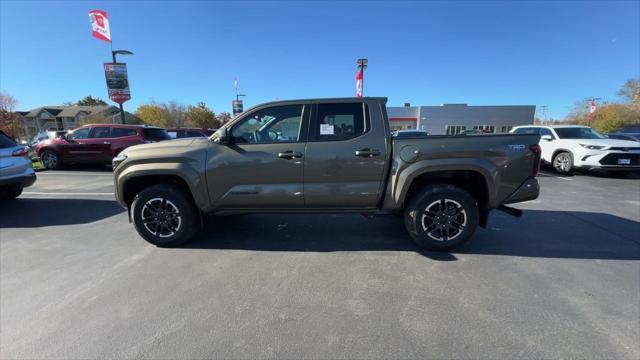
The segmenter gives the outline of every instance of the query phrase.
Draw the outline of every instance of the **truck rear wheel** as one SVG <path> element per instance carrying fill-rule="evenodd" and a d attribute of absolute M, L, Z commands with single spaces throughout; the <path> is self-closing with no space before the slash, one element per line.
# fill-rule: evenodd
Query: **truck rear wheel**
<path fill-rule="evenodd" d="M 160 247 L 171 247 L 178 246 L 187 242 L 196 234 L 199 228 L 197 210 L 190 197 L 180 188 L 171 184 L 158 184 L 147 188 L 141 191 L 134 200 L 131 207 L 133 222 L 138 234 L 150 243 Z"/>
<path fill-rule="evenodd" d="M 419 246 L 434 250 L 448 250 L 460 245 L 465 242 L 474 234 L 479 222 L 479 213 L 477 204 L 473 197 L 465 191 L 455 186 L 446 184 L 434 184 L 426 187 L 412 196 L 405 209 L 404 219 L 406 228 L 410 236 Z"/>

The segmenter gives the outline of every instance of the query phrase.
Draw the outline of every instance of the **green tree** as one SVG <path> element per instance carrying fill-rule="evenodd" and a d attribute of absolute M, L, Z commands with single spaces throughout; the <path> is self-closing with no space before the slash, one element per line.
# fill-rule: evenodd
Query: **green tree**
<path fill-rule="evenodd" d="M 195 106 L 190 106 L 187 112 L 186 117 L 188 123 L 193 126 L 201 128 L 217 128 L 220 126 L 220 122 L 216 117 L 214 112 L 209 108 L 208 108 L 204 102 L 200 102 Z"/>
<path fill-rule="evenodd" d="M 80 100 L 76 103 L 76 105 L 83 106 L 91 106 L 102 105 L 106 105 L 108 104 L 104 101 L 98 98 L 93 98 L 93 97 L 89 95 Z"/>

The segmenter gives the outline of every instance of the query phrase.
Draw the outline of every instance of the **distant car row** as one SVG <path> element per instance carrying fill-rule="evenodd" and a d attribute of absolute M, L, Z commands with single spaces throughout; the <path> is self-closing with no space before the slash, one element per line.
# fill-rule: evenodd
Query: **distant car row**
<path fill-rule="evenodd" d="M 108 165 L 121 151 L 130 146 L 179 138 L 198 137 L 205 137 L 213 134 L 214 129 L 181 128 L 167 129 L 152 126 L 136 125 L 102 124 L 86 125 L 65 133 L 48 134 L 48 136 L 35 144 L 35 152 L 47 169 L 59 169 L 66 164 L 80 163 L 85 164 Z"/>

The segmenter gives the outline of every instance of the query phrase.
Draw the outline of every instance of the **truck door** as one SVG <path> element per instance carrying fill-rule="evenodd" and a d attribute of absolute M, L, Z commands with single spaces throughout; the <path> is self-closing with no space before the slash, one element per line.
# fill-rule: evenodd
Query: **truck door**
<path fill-rule="evenodd" d="M 351 103 L 318 103 L 314 108 L 311 121 L 304 165 L 304 180 L 305 208 L 375 208 L 381 196 L 387 159 L 387 138 L 382 116 L 378 107 L 374 107 L 375 119 L 370 116 L 369 106 L 362 102 Z"/>
<path fill-rule="evenodd" d="M 304 207 L 303 190 L 303 165 L 305 157 L 306 132 L 309 107 L 302 104 L 270 106 L 251 112 L 238 121 L 230 130 L 231 144 L 213 148 L 207 158 L 207 182 L 210 199 L 215 207 L 227 209 L 300 209 Z"/>

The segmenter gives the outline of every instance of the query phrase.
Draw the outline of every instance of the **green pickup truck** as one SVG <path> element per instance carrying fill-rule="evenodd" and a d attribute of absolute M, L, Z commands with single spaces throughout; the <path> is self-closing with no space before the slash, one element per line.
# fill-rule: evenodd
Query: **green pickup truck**
<path fill-rule="evenodd" d="M 227 215 L 247 213 L 361 213 L 365 215 L 393 214 L 402 215 L 409 234 L 418 245 L 437 250 L 450 249 L 468 240 L 479 226 L 485 226 L 491 209 L 499 209 L 518 217 L 522 212 L 505 205 L 538 198 L 539 188 L 536 178 L 540 161 L 539 135 L 513 135 L 392 137 L 389 127 L 384 98 L 366 97 L 280 101 L 262 104 L 246 111 L 226 124 L 209 138 L 183 139 L 134 146 L 126 149 L 112 160 L 117 201 L 129 210 L 129 216 L 140 236 L 158 246 L 177 246 L 194 237 L 203 224 L 204 214 Z"/>

